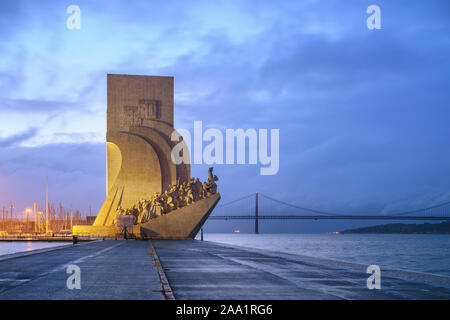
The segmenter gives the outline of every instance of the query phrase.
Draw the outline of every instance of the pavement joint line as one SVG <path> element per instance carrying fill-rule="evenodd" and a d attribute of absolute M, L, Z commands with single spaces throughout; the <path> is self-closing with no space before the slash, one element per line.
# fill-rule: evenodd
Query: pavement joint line
<path fill-rule="evenodd" d="M 24 280 L 20 285 L 14 286 L 3 291 L 4 292 L 14 289 L 20 286 L 22 286 L 28 283 L 36 280 L 58 271 L 63 270 L 70 264 L 74 262 L 73 261 L 71 262 L 67 263 L 59 266 L 55 268 L 48 272 L 43 273 L 33 278 Z M 58 249 L 69 248 L 67 247 L 71 245 L 64 245 L 53 248 L 46 248 L 41 250 L 50 249 L 46 251 L 35 252 L 38 253 L 43 253 L 53 251 Z M 115 245 L 114 245 L 101 250 L 95 254 L 90 255 L 87 257 L 95 256 L 106 251 L 108 251 L 120 245 L 120 243 Z M 76 245 L 85 245 L 94 242 L 103 241 L 101 240 L 93 240 L 95 241 L 91 241 Z M 11 257 L 10 259 L 18 258 L 22 256 L 17 256 L 19 257 Z M 81 258 L 74 260 L 75 261 L 80 260 Z M 30 256 L 28 255 L 21 255 L 24 256 Z M 8 259 L 3 259 L 6 260 L 10 260 Z M 0 262 L 3 261 L 2 259 Z M 55 250 L 50 250 L 53 249 Z M 109 250 L 104 250 L 107 249 Z"/>
<path fill-rule="evenodd" d="M 231 261 L 240 265 L 246 266 L 253 269 L 263 272 L 268 273 L 277 278 L 283 280 L 287 281 L 293 285 L 298 287 L 298 284 L 286 277 L 284 277 L 278 274 L 265 269 L 254 264 L 248 262 L 244 260 L 235 258 L 229 257 L 223 254 L 215 253 L 208 252 L 208 254 L 215 256 L 226 261 Z M 339 297 L 329 293 L 326 293 L 334 297 L 332 298 L 334 299 L 343 299 Z"/>
<path fill-rule="evenodd" d="M 340 269 L 347 268 L 353 271 L 365 273 L 368 264 L 359 263 L 327 258 L 316 257 L 284 252 L 278 252 L 265 249 L 255 248 L 232 244 L 204 240 L 204 242 L 208 242 L 222 247 L 234 249 L 238 248 L 250 252 L 264 254 L 273 257 L 282 257 L 289 260 L 305 262 L 321 265 L 327 265 L 327 266 Z M 416 271 L 395 269 L 381 266 L 383 274 L 388 277 L 417 283 L 426 284 L 434 286 L 450 288 L 450 277 L 448 276 L 434 274 Z"/>
<path fill-rule="evenodd" d="M 111 246 L 104 248 L 89 255 L 83 256 L 74 260 L 68 262 L 64 264 L 62 264 L 56 267 L 49 271 L 39 275 L 40 276 L 45 276 L 50 274 L 56 272 L 66 269 L 70 265 L 77 265 L 84 262 L 87 259 L 93 258 L 113 249 L 119 246 L 125 244 L 120 242 Z"/>
<path fill-rule="evenodd" d="M 31 251 L 19 252 L 3 255 L 0 256 L 0 262 L 13 259 L 29 256 L 31 255 L 44 253 L 53 251 L 67 248 L 71 247 L 75 247 L 74 246 L 73 244 L 66 244 L 58 246 L 48 248 L 36 249 Z M 86 245 L 88 244 L 95 243 L 103 240 L 94 240 L 85 242 L 74 245 L 76 246 Z"/>
<path fill-rule="evenodd" d="M 230 257 L 226 257 L 225 255 L 217 254 L 212 254 L 214 255 L 221 258 L 225 260 L 232 261 L 241 265 L 243 265 L 254 269 L 263 272 L 269 273 L 273 276 L 282 280 L 288 281 L 289 282 L 293 285 L 298 287 L 300 285 L 288 277 L 280 275 L 279 273 L 268 270 L 262 266 L 262 267 L 248 261 L 246 261 L 242 259 Z M 327 292 L 322 292 L 319 287 L 319 290 L 315 289 L 309 289 L 310 290 L 321 293 L 325 293 L 331 296 L 332 296 L 333 301 L 335 298 L 336 300 L 343 299 L 343 298 L 331 293 Z M 309 288 L 304 287 L 302 288 L 307 289 Z"/>
<path fill-rule="evenodd" d="M 175 300 L 175 298 L 171 287 L 164 271 L 160 260 L 153 245 L 153 240 L 150 240 L 150 247 L 153 252 L 154 262 L 155 260 L 155 266 L 157 269 L 161 284 L 162 288 L 162 292 L 166 300 Z"/>

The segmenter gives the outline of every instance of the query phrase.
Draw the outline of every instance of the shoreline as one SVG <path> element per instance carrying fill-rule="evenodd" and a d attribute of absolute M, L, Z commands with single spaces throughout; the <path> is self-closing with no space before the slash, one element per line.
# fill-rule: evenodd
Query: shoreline
<path fill-rule="evenodd" d="M 305 255 L 282 251 L 276 251 L 222 242 L 205 240 L 203 243 L 208 243 L 232 249 L 238 249 L 255 253 L 260 253 L 274 257 L 278 257 L 290 260 L 306 262 L 326 266 L 340 268 L 347 268 L 354 271 L 366 273 L 366 269 L 369 265 L 364 263 L 328 258 Z M 387 267 L 380 265 L 383 273 L 387 276 L 403 280 L 450 288 L 450 276 L 433 273 L 424 272 L 407 269 L 400 269 L 393 267 Z M 42 253 L 66 248 L 75 246 L 68 243 L 51 247 L 34 249 L 27 251 L 20 251 L 12 253 L 8 253 L 0 255 L 0 261 Z M 85 240 L 78 244 L 76 246 L 100 241 L 104 241 L 101 239 L 89 240 Z M 182 239 L 164 240 L 144 240 L 151 243 L 156 241 L 179 241 Z M 32 242 L 53 242 L 44 240 L 35 240 Z M 195 239 L 190 241 L 202 243 L 201 240 Z M 16 242 L 15 240 L 3 240 L 6 242 Z M 21 243 L 27 240 L 16 241 Z"/>
<path fill-rule="evenodd" d="M 73 242 L 73 235 L 67 236 L 59 236 L 37 235 L 9 235 L 7 236 L 0 236 L 0 243 L 4 241 L 5 242 Z M 78 236 L 76 241 L 92 241 L 98 238 L 92 238 L 89 236 Z"/>
<path fill-rule="evenodd" d="M 67 243 L 66 243 L 58 245 L 44 248 L 40 248 L 32 249 L 28 251 L 17 251 L 17 252 L 1 254 L 0 257 L 0 262 L 3 261 L 16 258 L 24 257 L 36 254 L 44 253 L 56 250 L 72 247 L 75 245 Z M 79 245 L 92 243 L 100 240 L 94 240 L 90 241 L 86 241 L 83 243 L 77 244 L 77 246 Z M 7 241 L 10 242 L 14 242 L 12 241 Z"/>
<path fill-rule="evenodd" d="M 226 244 L 272 251 L 327 259 L 353 262 L 365 265 L 378 265 L 387 269 L 404 270 L 446 276 L 450 276 L 450 271 L 448 267 L 448 260 L 450 256 L 450 236 L 433 234 L 421 235 L 404 234 L 398 235 L 392 235 L 330 234 L 239 234 L 229 236 L 225 234 L 210 235 L 204 235 L 204 240 Z"/>
<path fill-rule="evenodd" d="M 174 241 L 167 240 L 153 243 L 173 291 L 176 299 L 189 299 L 198 300 L 207 299 L 280 299 L 285 300 L 314 299 L 386 299 L 390 300 L 407 299 L 442 299 L 450 296 L 450 277 L 424 273 L 381 268 L 381 290 L 369 290 L 366 285 L 369 276 L 366 265 L 356 263 L 277 252 L 209 241 Z"/>
<path fill-rule="evenodd" d="M 309 256 L 285 252 L 280 252 L 231 244 L 221 242 L 205 241 L 217 245 L 219 245 L 233 249 L 235 248 L 251 252 L 264 254 L 276 257 L 281 257 L 297 261 L 308 262 L 321 265 L 342 268 L 347 268 L 359 272 L 365 273 L 367 268 L 370 265 L 361 263 L 335 259 Z M 420 283 L 424 283 L 437 286 L 444 286 L 450 289 L 450 276 L 429 273 L 411 270 L 393 268 L 380 266 L 383 273 L 389 277 L 391 277 L 407 281 L 411 281 Z"/>

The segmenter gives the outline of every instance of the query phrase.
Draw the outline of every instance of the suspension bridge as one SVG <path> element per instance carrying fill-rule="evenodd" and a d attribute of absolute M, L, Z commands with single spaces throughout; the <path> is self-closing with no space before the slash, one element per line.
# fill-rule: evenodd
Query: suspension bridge
<path fill-rule="evenodd" d="M 260 193 L 255 193 L 226 203 L 222 205 L 217 206 L 213 214 L 207 219 L 214 220 L 255 220 L 255 233 L 259 233 L 259 220 L 286 220 L 291 219 L 296 220 L 300 219 L 313 220 L 337 220 L 341 219 L 352 220 L 411 220 L 434 221 L 450 221 L 450 201 L 420 209 L 400 212 L 387 215 L 381 214 L 350 214 L 329 212 L 316 210 L 299 206 L 282 201 Z M 267 206 L 261 206 L 260 199 L 263 199 L 272 203 L 271 207 Z M 261 214 L 261 211 L 270 211 L 270 214 Z M 236 205 L 238 207 L 231 210 L 232 205 Z M 226 213 L 231 212 L 229 211 L 237 213 L 232 215 Z M 244 205 L 244 200 L 248 200 Z M 276 203 L 276 207 L 272 206 Z"/>

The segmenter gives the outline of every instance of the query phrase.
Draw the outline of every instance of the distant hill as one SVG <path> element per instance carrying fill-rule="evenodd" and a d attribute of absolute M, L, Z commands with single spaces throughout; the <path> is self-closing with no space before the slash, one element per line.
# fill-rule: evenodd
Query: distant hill
<path fill-rule="evenodd" d="M 385 234 L 450 234 L 450 222 L 444 222 L 440 223 L 409 224 L 397 223 L 381 225 L 370 227 L 366 227 L 342 231 L 341 233 L 348 233 Z"/>

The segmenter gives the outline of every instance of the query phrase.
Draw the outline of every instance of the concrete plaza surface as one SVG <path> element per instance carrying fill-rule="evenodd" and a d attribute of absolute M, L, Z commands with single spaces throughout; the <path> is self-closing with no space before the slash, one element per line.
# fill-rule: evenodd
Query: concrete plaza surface
<path fill-rule="evenodd" d="M 450 278 L 404 271 L 381 270 L 381 290 L 368 290 L 366 284 L 367 277 L 366 266 L 329 260 L 280 253 L 193 240 L 130 241 L 120 240 L 106 240 L 43 250 L 33 253 L 19 254 L 0 260 L 0 299 L 171 299 L 172 293 L 176 299 L 337 299 L 450 299 Z M 69 265 L 77 265 L 81 271 L 80 281 L 81 289 L 68 289 L 67 280 L 71 275 L 66 272 Z"/>
<path fill-rule="evenodd" d="M 150 245 L 147 241 L 124 240 L 120 241 L 108 240 L 80 244 L 75 246 L 61 248 L 24 256 L 20 256 L 0 261 L 0 299 L 160 299 L 165 299 Z M 81 289 L 67 289 L 67 279 L 72 275 L 66 272 L 69 265 L 75 265 L 79 267 L 81 272 Z"/>
<path fill-rule="evenodd" d="M 172 289 L 175 299 L 343 299 L 450 299 L 450 278 L 405 271 L 381 270 L 381 289 L 368 290 L 367 285 L 367 278 L 371 275 L 366 273 L 367 266 L 343 262 L 273 252 L 208 242 L 182 240 L 168 241 L 154 241 L 153 244 Z"/>

